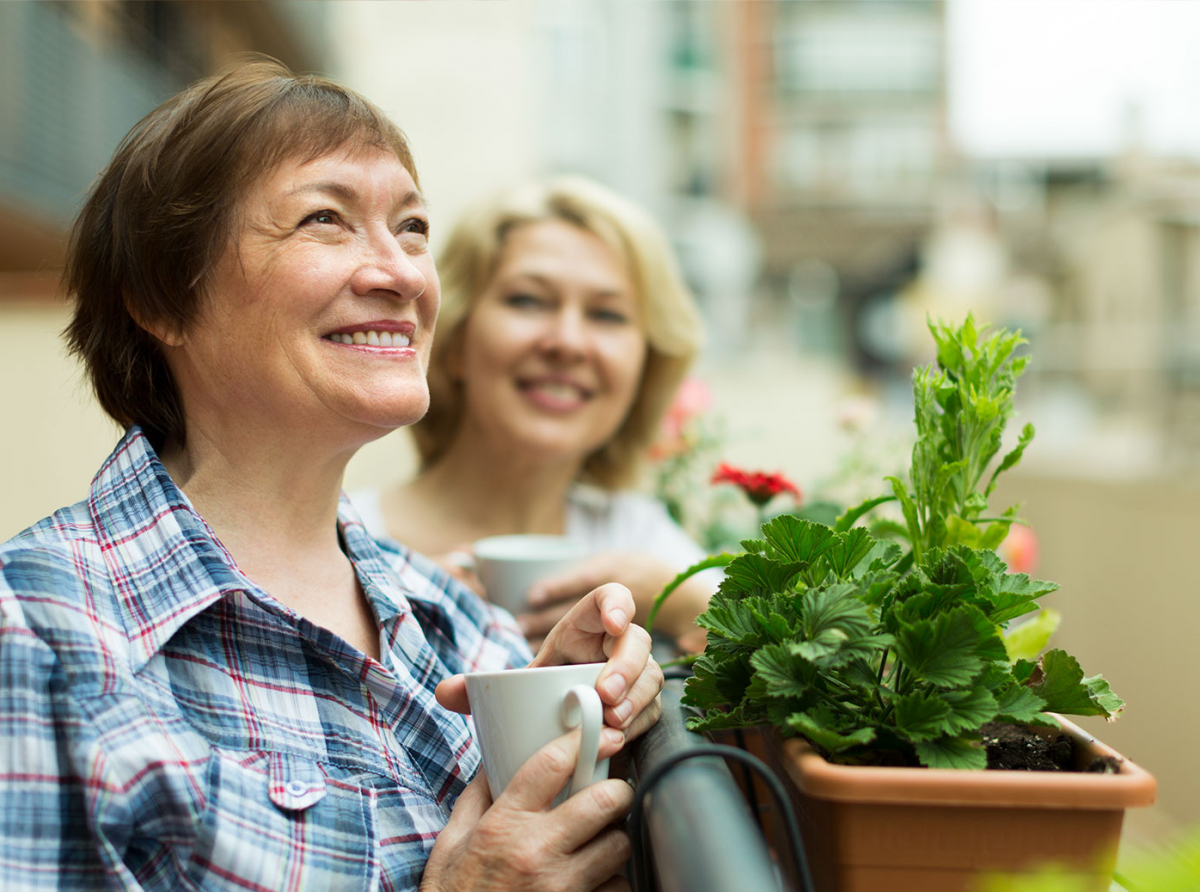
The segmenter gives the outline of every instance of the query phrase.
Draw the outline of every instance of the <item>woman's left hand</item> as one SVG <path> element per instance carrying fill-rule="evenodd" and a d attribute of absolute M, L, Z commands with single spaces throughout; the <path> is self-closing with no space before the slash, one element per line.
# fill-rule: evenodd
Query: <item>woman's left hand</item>
<path fill-rule="evenodd" d="M 606 662 L 597 681 L 596 689 L 604 705 L 605 725 L 622 733 L 622 742 L 618 742 L 615 735 L 603 734 L 599 758 L 605 758 L 616 753 L 624 742 L 636 738 L 656 723 L 662 710 L 658 696 L 663 684 L 662 670 L 650 655 L 650 636 L 643 628 L 632 623 L 634 612 L 633 597 L 626 587 L 617 583 L 609 583 L 598 587 L 579 600 L 549 632 L 531 667 L 596 662 Z M 436 693 L 439 704 L 459 712 L 469 712 L 463 676 L 458 675 L 439 683 Z"/>

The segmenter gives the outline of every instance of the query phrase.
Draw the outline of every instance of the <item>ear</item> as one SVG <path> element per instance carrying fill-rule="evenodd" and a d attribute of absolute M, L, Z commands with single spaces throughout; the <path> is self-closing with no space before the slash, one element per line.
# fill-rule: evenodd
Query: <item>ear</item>
<path fill-rule="evenodd" d="M 184 342 L 183 330 L 163 320 L 145 318 L 132 304 L 127 296 L 124 301 L 126 311 L 138 327 L 145 331 L 166 347 L 180 347 Z"/>

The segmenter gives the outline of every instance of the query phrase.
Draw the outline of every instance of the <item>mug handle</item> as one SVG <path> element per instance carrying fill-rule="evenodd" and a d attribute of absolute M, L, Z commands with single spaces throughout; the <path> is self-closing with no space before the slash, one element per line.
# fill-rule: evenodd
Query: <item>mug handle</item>
<path fill-rule="evenodd" d="M 581 744 L 569 790 L 568 797 L 592 783 L 598 754 L 600 736 L 603 725 L 602 705 L 596 688 L 577 684 L 568 690 L 563 699 L 562 720 L 567 729 L 581 726 Z"/>

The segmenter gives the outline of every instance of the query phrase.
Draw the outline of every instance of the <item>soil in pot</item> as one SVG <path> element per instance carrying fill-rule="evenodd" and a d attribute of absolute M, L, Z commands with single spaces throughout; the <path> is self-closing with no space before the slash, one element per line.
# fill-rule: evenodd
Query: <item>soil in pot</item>
<path fill-rule="evenodd" d="M 1039 731 L 1028 726 L 996 722 L 989 722 L 982 727 L 982 741 L 987 752 L 987 768 L 1001 770 L 1052 771 L 1078 771 L 1094 773 L 1118 773 L 1121 761 L 1109 755 L 1097 755 L 1078 767 L 1075 739 L 1061 732 Z"/>

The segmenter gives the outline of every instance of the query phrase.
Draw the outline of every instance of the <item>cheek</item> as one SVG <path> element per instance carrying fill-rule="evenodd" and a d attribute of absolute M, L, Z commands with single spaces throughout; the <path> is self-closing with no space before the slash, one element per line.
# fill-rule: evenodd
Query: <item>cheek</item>
<path fill-rule="evenodd" d="M 635 395 L 644 370 L 647 347 L 645 337 L 639 335 L 614 338 L 605 345 L 604 357 L 610 385 L 631 402 Z"/>

